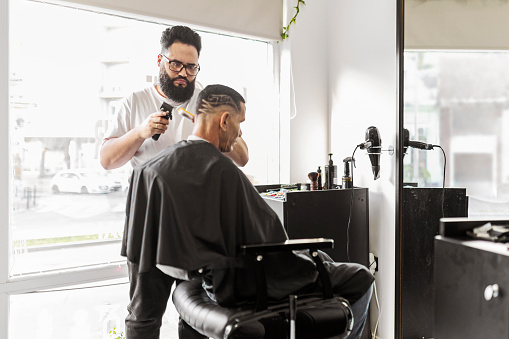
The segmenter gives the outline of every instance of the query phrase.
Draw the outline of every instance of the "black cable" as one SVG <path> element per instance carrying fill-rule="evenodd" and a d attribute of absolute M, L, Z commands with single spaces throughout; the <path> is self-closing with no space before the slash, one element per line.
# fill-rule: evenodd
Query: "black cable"
<path fill-rule="evenodd" d="M 349 232 L 350 228 L 352 211 L 354 196 L 354 172 L 353 168 L 355 167 L 355 160 L 354 156 L 356 151 L 359 147 L 359 145 L 357 145 L 352 154 L 352 163 L 353 165 L 351 169 L 351 177 L 352 181 L 351 196 L 349 211 L 349 215 L 347 227 L 347 237 L 346 235 L 347 241 L 346 245 L 347 255 L 347 259 L 349 263 L 350 261 L 349 246 L 350 237 L 349 239 Z"/>
<path fill-rule="evenodd" d="M 446 171 L 446 156 L 445 152 L 441 146 L 439 145 L 433 145 L 433 148 L 440 148 L 442 151 L 444 157 L 443 176 L 443 180 L 442 203 L 442 217 L 445 217 L 444 209 L 445 199 L 445 189 Z"/>

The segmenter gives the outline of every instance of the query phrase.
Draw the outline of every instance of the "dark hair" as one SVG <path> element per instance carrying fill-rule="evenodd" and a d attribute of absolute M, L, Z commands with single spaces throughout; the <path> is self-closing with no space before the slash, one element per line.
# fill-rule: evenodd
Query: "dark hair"
<path fill-rule="evenodd" d="M 219 106 L 226 105 L 230 106 L 236 109 L 238 114 L 241 111 L 240 104 L 245 102 L 244 97 L 236 91 L 230 87 L 218 84 L 209 85 L 203 89 L 200 93 L 198 97 L 197 104 L 197 114 L 205 113 L 214 108 Z"/>
<path fill-rule="evenodd" d="M 197 33 L 188 27 L 184 26 L 175 26 L 166 29 L 163 33 L 160 40 L 161 48 L 162 53 L 165 53 L 172 44 L 177 41 L 195 47 L 199 56 L 201 49 L 201 38 L 198 33 Z"/>

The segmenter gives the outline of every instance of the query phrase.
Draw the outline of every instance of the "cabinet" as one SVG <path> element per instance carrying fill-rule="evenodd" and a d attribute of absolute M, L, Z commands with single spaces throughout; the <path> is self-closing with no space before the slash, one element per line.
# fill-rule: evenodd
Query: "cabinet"
<path fill-rule="evenodd" d="M 468 199 L 465 188 L 436 188 L 428 188 L 407 187 L 403 188 L 403 226 L 401 232 L 401 276 L 400 281 L 401 295 L 399 312 L 401 319 L 401 339 L 426 338 L 433 338 L 433 306 L 434 294 L 433 273 L 434 265 L 434 237 L 439 234 L 440 219 L 443 213 L 446 217 L 466 217 L 468 212 Z M 442 195 L 445 200 L 442 205 Z"/>
<path fill-rule="evenodd" d="M 509 338 L 509 251 L 506 244 L 494 243 L 481 240 L 470 240 L 464 237 L 453 238 L 441 236 L 437 236 L 435 240 L 435 322 L 435 339 L 478 339 Z M 498 293 L 492 293 L 498 289 Z"/>
<path fill-rule="evenodd" d="M 312 238 L 321 237 L 334 239 L 334 248 L 325 251 L 337 262 L 354 262 L 369 266 L 369 193 L 367 188 L 355 188 L 353 189 L 339 189 L 312 191 L 288 191 L 284 199 L 276 199 L 269 197 L 264 197 L 264 199 L 278 215 L 290 239 L 305 238 Z M 265 186 L 256 186 L 259 192 L 280 187 L 276 185 L 267 185 Z"/>

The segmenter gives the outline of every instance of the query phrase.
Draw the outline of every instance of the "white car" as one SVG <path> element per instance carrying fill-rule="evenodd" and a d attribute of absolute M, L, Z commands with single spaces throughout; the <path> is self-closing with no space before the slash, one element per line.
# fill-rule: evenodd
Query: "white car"
<path fill-rule="evenodd" d="M 122 190 L 122 184 L 120 179 L 110 175 L 108 172 L 91 169 L 70 169 L 68 170 L 62 170 L 56 173 L 56 174 L 51 181 L 50 186 L 53 193 L 67 192 L 76 193 L 81 193 L 85 194 L 90 193 L 106 193 Z"/>

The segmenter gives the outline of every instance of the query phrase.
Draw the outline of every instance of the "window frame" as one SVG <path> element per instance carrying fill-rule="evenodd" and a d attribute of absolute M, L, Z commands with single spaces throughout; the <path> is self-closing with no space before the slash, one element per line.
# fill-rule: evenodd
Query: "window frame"
<path fill-rule="evenodd" d="M 62 287 L 69 287 L 89 283 L 98 283 L 122 278 L 127 280 L 128 273 L 126 261 L 105 264 L 99 264 L 87 267 L 67 269 L 36 274 L 29 274 L 21 276 L 9 277 L 11 251 L 9 226 L 10 222 L 10 212 L 12 205 L 10 189 L 11 182 L 10 135 L 10 119 L 9 114 L 0 114 L 0 187 L 4 187 L 0 193 L 0 249 L 3 253 L 0 257 L 0 338 L 9 338 L 9 322 L 10 296 Z M 0 0 L 0 72 L 1 76 L 0 83 L 0 112 L 9 112 L 9 23 L 10 15 L 9 0 Z M 280 81 L 278 65 L 280 61 L 280 52 L 274 41 L 269 42 L 273 47 L 273 60 L 276 67 L 272 67 L 275 84 Z M 277 165 L 278 177 L 281 177 L 281 160 Z M 124 18 L 126 13 L 116 13 Z M 110 10 L 104 13 L 112 14 Z M 129 17 L 136 19 L 135 15 Z M 102 11 L 99 7 L 95 10 Z M 282 139 L 278 138 L 280 144 Z"/>
<path fill-rule="evenodd" d="M 9 177 L 9 170 L 10 166 L 9 155 L 9 118 L 8 114 L 0 114 L 0 187 L 5 187 L 0 192 L 0 250 L 5 252 L 0 257 L 0 288 L 2 288 L 2 292 L 0 292 L 0 337 L 8 338 L 9 312 L 9 303 L 10 285 L 8 285 L 8 280 L 9 254 L 10 250 L 9 243 L 9 208 L 10 204 L 8 187 L 10 182 Z M 9 98 L 8 53 L 9 40 L 8 42 L 9 30 L 9 8 L 8 4 L 9 0 L 0 0 L 0 24 L 2 25 L 0 29 L 0 51 L 1 55 L 0 60 L 0 112 L 8 112 L 9 108 Z M 3 292 L 4 288 L 7 291 Z"/>

